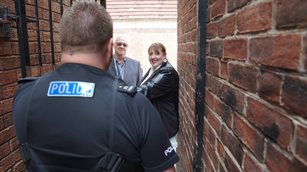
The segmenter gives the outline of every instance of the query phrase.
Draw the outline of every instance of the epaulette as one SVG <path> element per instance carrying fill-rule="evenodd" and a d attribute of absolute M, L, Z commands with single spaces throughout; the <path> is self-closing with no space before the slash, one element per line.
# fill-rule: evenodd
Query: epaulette
<path fill-rule="evenodd" d="M 18 84 L 22 85 L 27 83 L 30 82 L 34 81 L 38 79 L 38 77 L 26 77 L 24 78 L 23 78 L 19 80 L 18 79 Z"/>
<path fill-rule="evenodd" d="M 134 96 L 136 94 L 137 90 L 138 89 L 134 86 L 121 85 L 119 86 L 118 87 L 118 91 L 121 92 L 126 93 L 132 96 Z"/>

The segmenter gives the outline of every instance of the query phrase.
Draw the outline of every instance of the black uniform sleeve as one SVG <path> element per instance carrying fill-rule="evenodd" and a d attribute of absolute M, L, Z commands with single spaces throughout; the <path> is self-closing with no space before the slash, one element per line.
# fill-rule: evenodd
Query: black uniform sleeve
<path fill-rule="evenodd" d="M 175 70 L 170 68 L 159 71 L 150 81 L 149 81 L 142 85 L 138 87 L 138 92 L 140 92 L 146 96 L 149 100 L 163 96 L 174 90 L 175 88 L 178 84 L 179 80 Z"/>
<path fill-rule="evenodd" d="M 170 144 L 166 129 L 165 128 L 158 112 L 146 98 L 142 96 L 141 102 L 139 103 L 141 110 L 144 114 L 142 122 L 142 131 L 144 139 L 140 152 L 141 156 L 142 164 L 145 170 L 149 172 L 160 172 L 174 165 L 179 159 L 176 153 Z M 138 96 L 139 94 L 135 95 Z"/>

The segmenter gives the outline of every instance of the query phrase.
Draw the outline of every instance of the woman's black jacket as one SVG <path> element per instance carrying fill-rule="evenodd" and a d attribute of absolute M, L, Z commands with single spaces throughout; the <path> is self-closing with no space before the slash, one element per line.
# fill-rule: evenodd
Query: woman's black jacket
<path fill-rule="evenodd" d="M 137 90 L 145 95 L 149 99 L 159 112 L 168 132 L 169 138 L 173 137 L 177 133 L 179 126 L 178 100 L 179 88 L 179 79 L 178 74 L 172 65 L 168 61 L 164 61 L 158 69 L 154 71 L 154 73 L 140 86 L 138 86 Z M 141 82 L 142 83 L 149 73 L 149 69 L 148 71 L 144 76 Z"/>

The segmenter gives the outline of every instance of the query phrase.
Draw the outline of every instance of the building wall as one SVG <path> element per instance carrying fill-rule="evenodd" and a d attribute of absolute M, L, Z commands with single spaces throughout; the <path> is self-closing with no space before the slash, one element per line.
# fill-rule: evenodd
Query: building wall
<path fill-rule="evenodd" d="M 12 112 L 12 107 L 13 97 L 18 87 L 17 81 L 22 78 L 18 40 L 17 26 L 16 21 L 10 19 L 11 25 L 11 29 L 10 38 L 0 38 L 0 172 L 13 171 L 19 172 L 24 171 L 24 166 L 19 153 L 18 146 L 18 142 L 16 138 L 15 130 L 13 125 Z M 30 64 L 27 68 L 27 76 L 39 76 L 49 71 L 53 70 L 60 60 L 59 28 L 60 14 L 60 6 L 59 1 L 52 1 L 52 8 L 54 47 L 55 65 L 52 64 L 51 55 L 50 29 L 49 20 L 48 1 L 38 1 L 38 6 L 40 25 L 41 54 L 42 56 L 42 66 L 39 65 L 38 54 L 38 45 L 36 32 L 37 28 L 35 22 L 28 22 L 27 26 L 28 32 L 29 53 L 30 59 Z M 14 0 L 1 0 L 0 5 L 7 7 L 10 15 L 15 16 L 15 4 Z M 34 1 L 29 1 L 25 0 L 26 16 L 35 18 Z M 66 6 L 69 5 L 69 1 L 63 1 Z"/>
<path fill-rule="evenodd" d="M 307 17 L 306 13 L 307 1 L 298 0 L 209 0 L 207 6 L 207 48 L 204 67 L 205 73 L 205 109 L 204 120 L 203 171 L 219 171 L 240 172 L 244 171 L 271 172 L 307 171 L 307 84 L 307 31 Z M 178 2 L 178 70 L 180 77 L 180 114 L 179 153 L 181 160 L 178 166 L 179 171 L 192 171 L 195 155 L 196 134 L 195 121 L 195 84 L 199 71 L 196 71 L 197 61 L 199 57 L 198 50 L 198 34 L 205 34 L 199 33 L 198 22 L 198 0 L 183 0 Z"/>

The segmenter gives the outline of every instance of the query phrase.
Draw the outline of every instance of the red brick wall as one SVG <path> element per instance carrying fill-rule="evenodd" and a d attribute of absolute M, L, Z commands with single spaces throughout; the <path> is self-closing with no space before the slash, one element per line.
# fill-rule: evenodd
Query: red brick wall
<path fill-rule="evenodd" d="M 187 172 L 192 171 L 193 164 L 193 160 L 195 155 L 196 133 L 195 126 L 195 113 L 194 115 L 195 107 L 195 95 L 196 73 L 196 60 L 198 47 L 197 8 L 197 0 L 182 0 L 178 2 L 178 22 L 177 26 L 178 46 L 177 70 L 180 77 L 180 89 L 179 93 L 180 97 L 180 104 L 179 108 L 180 114 L 180 128 L 177 140 L 179 144 L 179 148 L 177 151 L 181 158 L 180 163 L 177 164 L 177 169 L 183 172 Z"/>
<path fill-rule="evenodd" d="M 240 172 L 245 171 L 298 172 L 307 171 L 307 59 L 307 16 L 306 12 L 307 6 L 307 1 L 303 0 L 208 0 L 207 17 L 207 52 L 205 70 L 206 74 L 205 89 L 205 102 L 206 112 L 204 120 L 204 141 L 203 166 L 204 171 L 219 171 Z M 178 2 L 178 70 L 180 77 L 180 119 L 179 147 L 178 152 L 182 158 L 178 166 L 179 171 L 192 171 L 193 160 L 195 156 L 195 120 L 194 109 L 196 73 L 196 63 L 198 56 L 198 0 L 183 0 Z"/>
<path fill-rule="evenodd" d="M 18 87 L 17 80 L 21 78 L 21 72 L 19 56 L 18 37 L 16 25 L 16 21 L 12 20 L 11 22 L 12 28 L 11 37 L 8 39 L 0 39 L 0 172 L 13 171 L 20 172 L 25 170 L 18 150 L 18 142 L 16 138 L 15 130 L 13 125 L 12 112 L 12 105 L 13 97 Z M 50 39 L 48 3 L 47 0 L 38 1 L 39 8 L 40 30 L 42 57 L 42 66 L 38 66 L 38 48 L 36 32 L 36 23 L 28 23 L 29 50 L 31 62 L 31 65 L 27 67 L 27 76 L 38 76 L 51 70 L 55 67 L 51 64 L 51 46 Z M 60 6 L 59 1 L 53 0 L 52 5 L 53 30 L 55 57 L 55 62 L 58 63 L 60 59 L 59 29 L 60 11 Z M 29 17 L 35 17 L 34 0 L 25 0 L 26 10 L 26 15 Z M 0 5 L 4 5 L 8 8 L 10 15 L 15 15 L 15 4 L 14 0 L 1 0 Z M 70 2 L 65 0 L 64 2 L 67 6 Z"/>

